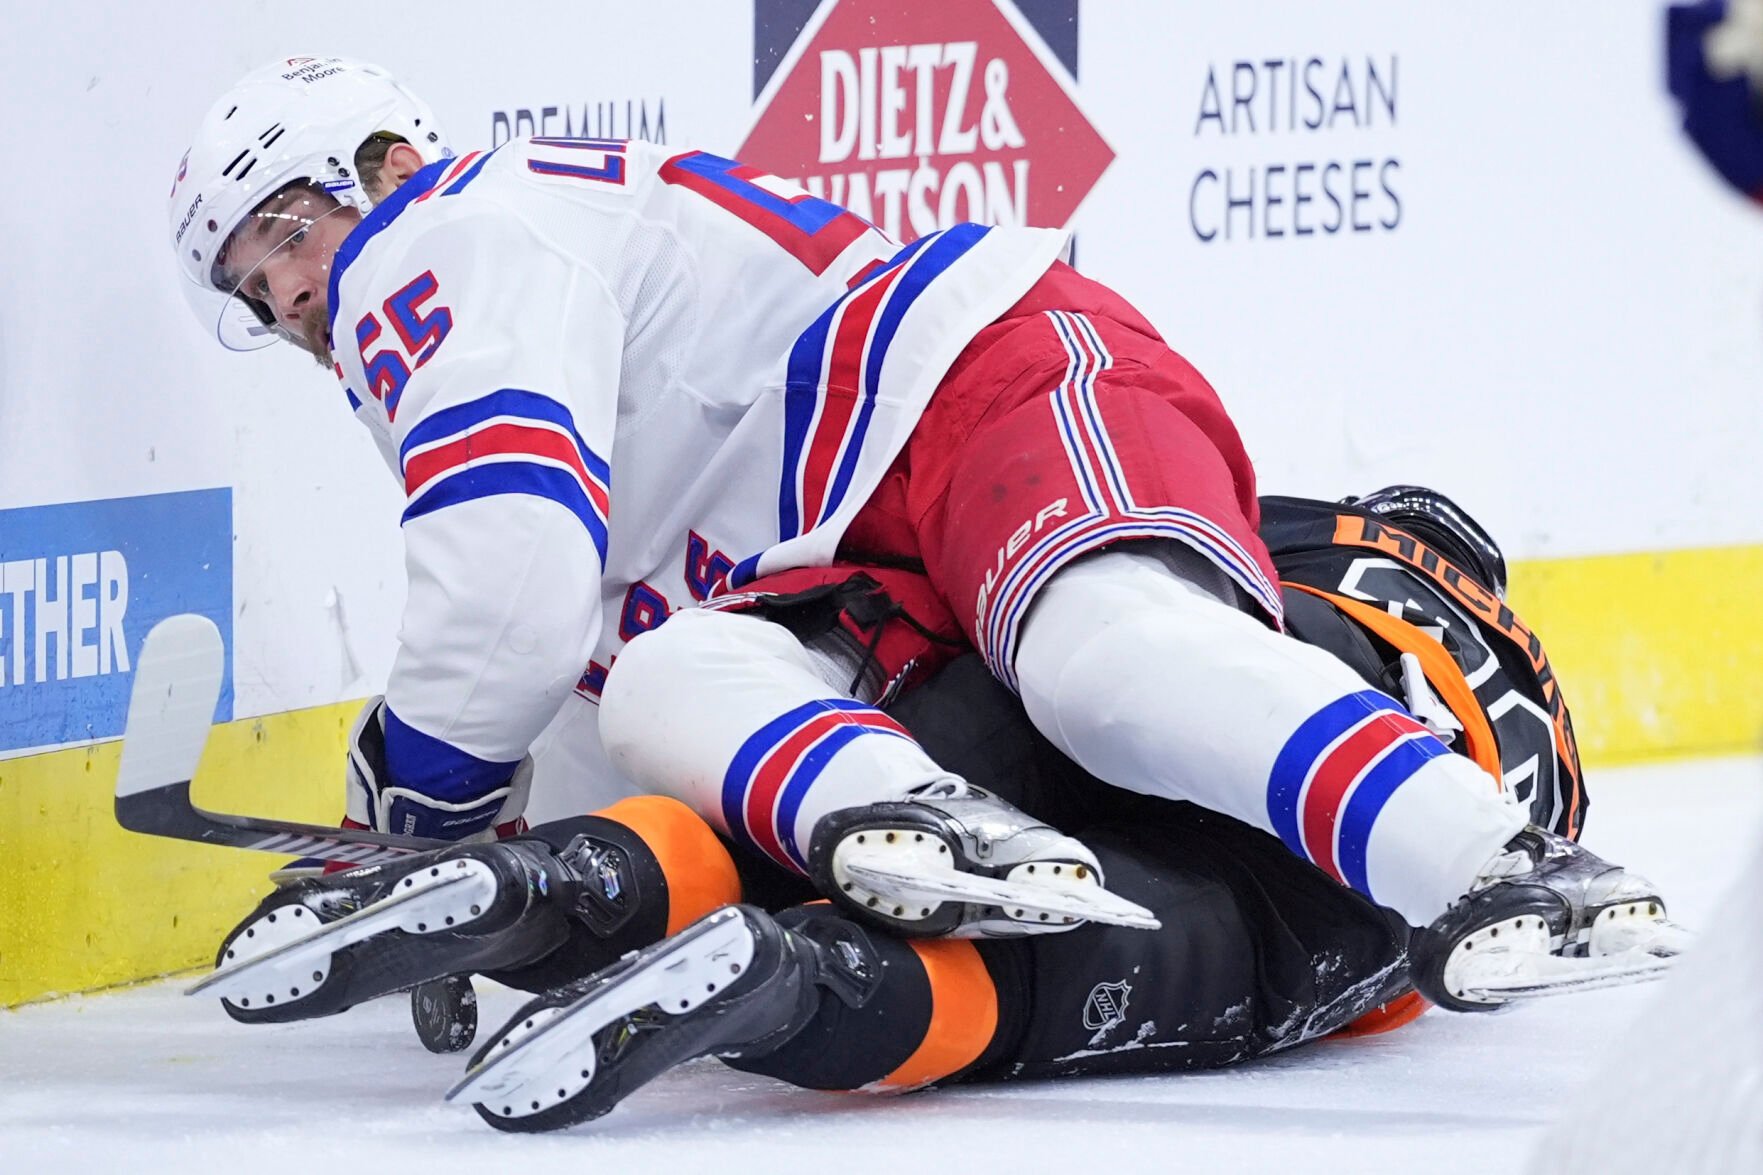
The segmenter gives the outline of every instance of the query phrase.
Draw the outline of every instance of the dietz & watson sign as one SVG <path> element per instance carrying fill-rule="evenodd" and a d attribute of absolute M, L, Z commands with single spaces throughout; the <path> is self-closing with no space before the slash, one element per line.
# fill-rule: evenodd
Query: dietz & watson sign
<path fill-rule="evenodd" d="M 754 124 L 735 156 L 863 216 L 904 242 L 961 221 L 1058 227 L 1066 223 L 1115 157 L 1113 152 L 1075 101 L 1077 0 L 967 0 L 929 5 L 902 5 L 896 0 L 825 0 L 810 11 L 798 0 L 757 0 Z"/>

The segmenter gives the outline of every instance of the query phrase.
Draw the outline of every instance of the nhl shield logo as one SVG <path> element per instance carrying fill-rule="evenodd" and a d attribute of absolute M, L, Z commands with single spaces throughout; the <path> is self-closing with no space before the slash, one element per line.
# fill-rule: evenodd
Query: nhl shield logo
<path fill-rule="evenodd" d="M 1076 102 L 1076 2 L 1054 6 L 1070 14 L 1051 24 L 1070 35 L 1069 54 L 1055 53 L 1027 15 L 1047 6 L 1019 7 L 1015 0 L 945 0 L 939 4 L 907 5 L 894 0 L 822 0 L 803 21 L 801 3 L 760 0 L 756 64 L 757 114 L 737 157 L 853 211 L 903 243 L 962 221 L 1064 227 L 1115 156 Z"/>
<path fill-rule="evenodd" d="M 1124 1021 L 1132 988 L 1124 981 L 1115 983 L 1102 983 L 1095 986 L 1090 992 L 1085 1004 L 1083 1024 L 1086 1029 L 1097 1031 L 1111 1029 Z"/>

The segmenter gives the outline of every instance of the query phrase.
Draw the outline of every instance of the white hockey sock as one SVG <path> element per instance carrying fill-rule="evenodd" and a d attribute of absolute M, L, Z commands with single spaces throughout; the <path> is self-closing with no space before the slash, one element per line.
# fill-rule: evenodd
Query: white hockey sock
<path fill-rule="evenodd" d="M 1192 552 L 1171 545 L 1099 553 L 1062 570 L 1041 590 L 1023 626 L 1014 663 L 1022 697 L 1034 724 L 1092 774 L 1128 790 L 1192 801 L 1274 833 L 1301 855 L 1420 926 L 1429 923 L 1466 892 L 1479 871 L 1526 821 L 1526 812 L 1501 800 L 1494 780 L 1411 721 L 1397 702 L 1369 689 L 1361 678 L 1329 654 L 1277 633 L 1225 602 L 1231 589 L 1221 573 Z"/>
<path fill-rule="evenodd" d="M 609 675 L 601 702 L 601 733 L 613 764 L 646 790 L 677 797 L 716 827 L 788 868 L 804 872 L 813 825 L 829 811 L 895 799 L 919 784 L 959 778 L 939 768 L 903 728 L 876 709 L 850 698 L 844 688 L 851 670 L 813 652 L 782 626 L 758 618 L 707 610 L 685 610 L 627 645 Z"/>

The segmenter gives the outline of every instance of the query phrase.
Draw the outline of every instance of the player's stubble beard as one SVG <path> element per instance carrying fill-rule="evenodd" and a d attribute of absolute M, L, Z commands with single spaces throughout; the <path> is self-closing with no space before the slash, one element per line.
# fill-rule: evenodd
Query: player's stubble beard
<path fill-rule="evenodd" d="M 330 369 L 333 362 L 331 357 L 328 306 L 324 299 L 315 299 L 300 316 L 296 344 L 308 353 L 321 368 Z"/>

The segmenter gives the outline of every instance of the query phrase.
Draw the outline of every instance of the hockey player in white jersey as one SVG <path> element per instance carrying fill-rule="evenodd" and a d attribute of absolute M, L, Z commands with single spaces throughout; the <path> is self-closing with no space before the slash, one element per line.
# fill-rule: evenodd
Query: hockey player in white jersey
<path fill-rule="evenodd" d="M 386 696 L 363 716 L 351 765 L 351 816 L 380 830 L 459 838 L 513 816 L 524 753 L 572 697 L 603 692 L 599 735 L 621 770 L 642 787 L 680 797 L 725 834 L 801 871 L 821 860 L 828 895 L 954 901 L 957 934 L 1066 925 L 1058 910 L 1130 923 L 1144 912 L 1106 899 L 1092 853 L 982 796 L 954 811 L 937 799 L 963 789 L 841 673 L 851 666 L 761 619 L 726 609 L 676 609 L 859 554 L 912 565 L 1053 744 L 1111 785 L 1200 803 L 1280 836 L 1294 852 L 1420 927 L 1427 995 L 1469 1008 L 1447 970 L 1504 927 L 1535 966 L 1632 948 L 1663 908 L 1647 884 L 1529 823 L 1494 780 L 1334 659 L 1286 637 L 1246 455 L 1215 393 L 1120 296 L 1056 263 L 1065 237 L 1049 230 L 961 225 L 900 248 L 854 215 L 728 159 L 616 141 L 530 139 L 450 158 L 427 110 L 379 73 L 339 59 L 294 59 L 258 72 L 221 100 L 205 121 L 172 194 L 172 243 L 189 278 L 330 364 L 404 489 L 409 600 Z M 864 834 L 902 826 L 902 804 L 950 850 L 939 859 L 857 847 Z M 382 178 L 399 186 L 376 202 L 358 174 L 357 149 L 390 136 Z M 1050 884 L 1037 861 L 1081 865 Z"/>

